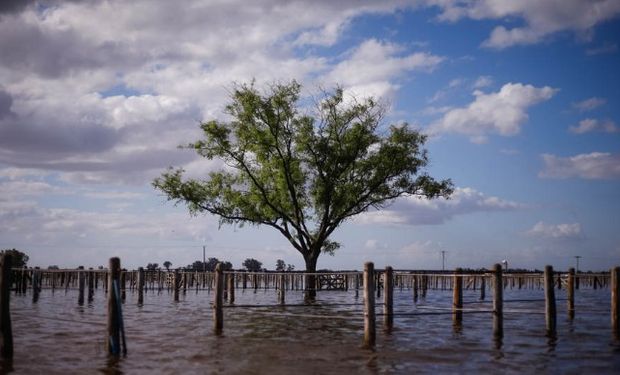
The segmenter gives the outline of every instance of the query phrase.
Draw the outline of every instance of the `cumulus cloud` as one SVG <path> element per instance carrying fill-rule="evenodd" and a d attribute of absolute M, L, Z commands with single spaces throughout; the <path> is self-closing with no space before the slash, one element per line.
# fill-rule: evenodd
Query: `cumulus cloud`
<path fill-rule="evenodd" d="M 479 89 L 487 87 L 493 84 L 493 80 L 491 76 L 481 76 L 476 79 L 476 80 L 473 85 L 474 90 L 475 89 Z"/>
<path fill-rule="evenodd" d="M 506 200 L 493 196 L 488 196 L 472 188 L 456 188 L 450 199 L 442 198 L 431 200 L 414 196 L 409 196 L 398 200 L 389 208 L 378 211 L 369 211 L 354 219 L 356 223 L 363 224 L 404 225 L 435 225 L 444 223 L 455 216 L 478 212 L 498 212 L 518 210 L 525 206 L 520 203 Z"/>
<path fill-rule="evenodd" d="M 510 20 L 515 18 L 523 20 L 524 25 L 510 28 L 503 25 L 495 27 L 487 40 L 483 42 L 483 47 L 501 49 L 517 45 L 526 45 L 538 43 L 553 34 L 563 31 L 571 31 L 575 33 L 582 39 L 587 39 L 593 31 L 594 27 L 606 21 L 617 17 L 620 12 L 620 3 L 615 0 L 602 0 L 598 1 L 584 0 L 553 0 L 545 1 L 533 0 L 511 1 L 495 0 L 469 1 L 465 2 L 458 0 L 427 0 L 427 4 L 436 6 L 441 9 L 440 20 L 454 22 L 464 18 L 479 20 L 489 19 Z"/>
<path fill-rule="evenodd" d="M 561 157 L 550 154 L 543 154 L 542 157 L 544 164 L 544 169 L 539 173 L 539 177 L 563 179 L 570 178 L 597 179 L 615 179 L 620 178 L 620 155 L 616 155 L 609 153 L 593 152 L 588 154 L 581 154 L 570 157 Z"/>
<path fill-rule="evenodd" d="M 429 129 L 429 133 L 456 133 L 468 135 L 471 141 L 477 143 L 485 142 L 489 134 L 498 134 L 504 136 L 512 136 L 519 133 L 523 124 L 528 120 L 527 108 L 550 99 L 558 90 L 547 86 L 539 88 L 519 83 L 507 83 L 497 92 L 487 94 L 480 91 L 474 91 L 475 100 L 465 107 L 454 108 L 446 112 L 441 119 L 432 124 Z"/>
<path fill-rule="evenodd" d="M 393 81 L 404 73 L 412 71 L 430 71 L 443 61 L 442 57 L 425 52 L 406 53 L 404 47 L 394 43 L 383 42 L 375 39 L 368 39 L 348 53 L 349 57 L 339 63 L 326 75 L 325 80 L 331 84 L 339 83 L 343 85 L 347 91 L 354 95 L 363 97 L 372 96 L 380 98 L 392 95 L 399 86 Z"/>
<path fill-rule="evenodd" d="M 581 238 L 582 234 L 581 225 L 578 223 L 549 224 L 547 224 L 541 221 L 534 225 L 531 229 L 526 232 L 529 236 L 537 237 L 557 239 L 570 239 Z"/>
<path fill-rule="evenodd" d="M 582 134 L 590 132 L 616 133 L 620 131 L 614 122 L 610 120 L 600 121 L 596 119 L 586 118 L 588 119 L 581 120 L 577 125 L 568 127 L 570 132 L 576 134 Z"/>
<path fill-rule="evenodd" d="M 603 98 L 596 97 L 593 97 L 589 98 L 579 102 L 573 103 L 573 108 L 577 109 L 578 111 L 583 112 L 591 111 L 605 104 L 606 104 L 607 100 Z"/>
<path fill-rule="evenodd" d="M 307 45 L 333 45 L 353 19 L 366 14 L 381 14 L 410 6 L 398 0 L 360 4 L 356 1 L 317 1 L 310 8 L 303 2 L 266 1 L 256 5 L 244 2 L 196 3 L 181 7 L 166 1 L 124 1 L 92 2 L 43 0 L 38 7 L 27 1 L 3 3 L 5 14 L 0 21 L 0 83 L 0 162 L 11 166 L 67 171 L 67 179 L 97 182 L 124 181 L 143 182 L 157 170 L 172 165 L 187 165 L 197 159 L 187 154 L 180 156 L 175 147 L 198 138 L 198 123 L 202 120 L 221 117 L 231 83 L 256 79 L 258 85 L 277 80 L 296 79 L 305 83 L 314 79 L 343 84 L 347 90 L 358 95 L 390 96 L 399 86 L 397 81 L 406 71 L 430 71 L 442 58 L 426 52 L 412 52 L 399 45 L 370 39 L 335 60 L 328 59 L 313 50 L 300 57 L 294 48 Z"/>

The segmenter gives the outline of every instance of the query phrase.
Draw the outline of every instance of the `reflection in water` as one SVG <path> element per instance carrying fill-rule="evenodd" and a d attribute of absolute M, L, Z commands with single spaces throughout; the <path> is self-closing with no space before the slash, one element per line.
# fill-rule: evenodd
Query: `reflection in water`
<path fill-rule="evenodd" d="M 361 298 L 355 298 L 355 292 L 319 292 L 312 305 L 305 306 L 302 292 L 287 291 L 287 306 L 275 306 L 277 298 L 274 290 L 242 291 L 236 293 L 237 306 L 224 309 L 224 335 L 219 337 L 214 336 L 211 303 L 213 295 L 206 292 L 187 293 L 175 304 L 171 293 L 152 291 L 145 294 L 143 305 L 137 306 L 137 295 L 129 292 L 123 308 L 127 339 L 130 351 L 127 357 L 108 357 L 105 344 L 106 300 L 102 290 L 96 291 L 94 301 L 78 307 L 77 290 L 54 294 L 44 289 L 35 305 L 29 295 L 11 297 L 15 353 L 14 362 L 0 362 L 0 372 L 44 373 L 49 372 L 89 373 L 98 372 L 109 374 L 133 373 L 358 373 L 365 374 L 390 373 L 539 372 L 551 369 L 555 372 L 608 372 L 619 360 L 620 344 L 610 344 L 609 313 L 595 310 L 608 296 L 606 291 L 580 290 L 576 300 L 578 314 L 573 322 L 563 319 L 558 324 L 557 333 L 560 340 L 544 338 L 545 324 L 543 315 L 510 314 L 505 316 L 503 340 L 493 340 L 491 314 L 464 314 L 462 324 L 454 325 L 450 314 L 434 315 L 428 313 L 433 308 L 451 308 L 451 291 L 430 291 L 414 305 L 410 291 L 394 291 L 394 327 L 388 335 L 379 329 L 375 351 L 362 348 L 363 326 Z M 506 291 L 507 298 L 524 299 L 541 296 L 542 290 Z M 514 310 L 521 309 L 544 311 L 544 303 L 514 303 Z M 477 300 L 480 292 L 465 290 L 464 301 Z M 377 320 L 378 329 L 383 323 L 380 315 Z M 424 311 L 426 315 L 406 315 Z M 264 304 L 271 307 L 245 307 Z"/>

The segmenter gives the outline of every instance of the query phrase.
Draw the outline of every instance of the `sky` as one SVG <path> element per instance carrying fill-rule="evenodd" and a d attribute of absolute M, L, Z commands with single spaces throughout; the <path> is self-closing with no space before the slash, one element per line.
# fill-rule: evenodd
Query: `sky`
<path fill-rule="evenodd" d="M 362 269 L 366 260 L 400 269 L 482 268 L 506 260 L 510 268 L 542 268 L 547 264 L 564 270 L 579 263 L 579 270 L 606 270 L 620 262 L 620 0 L 501 0 L 331 1 L 199 1 L 173 2 L 164 0 L 102 1 L 1 1 L 0 6 L 0 249 L 19 249 L 30 256 L 29 266 L 94 267 L 107 264 L 109 257 L 120 256 L 123 267 L 132 268 L 167 261 L 179 268 L 207 256 L 229 261 L 238 268 L 246 257 L 260 260 L 266 268 L 273 269 L 278 258 L 303 270 L 303 259 L 284 238 L 269 228 L 220 226 L 216 217 L 205 215 L 191 216 L 183 205 L 176 206 L 150 185 L 169 166 L 185 168 L 189 176 L 199 178 L 222 167 L 217 160 L 209 161 L 176 146 L 200 139 L 199 122 L 223 118 L 233 84 L 255 81 L 258 88 L 294 79 L 303 84 L 303 97 L 340 85 L 348 96 L 377 98 L 387 106 L 386 124 L 407 123 L 428 135 L 429 173 L 438 179 L 451 178 L 456 188 L 451 199 L 422 200 L 414 197 L 400 198 L 384 210 L 365 213 L 343 224 L 332 237 L 343 245 L 335 256 L 321 255 L 318 269 Z"/>

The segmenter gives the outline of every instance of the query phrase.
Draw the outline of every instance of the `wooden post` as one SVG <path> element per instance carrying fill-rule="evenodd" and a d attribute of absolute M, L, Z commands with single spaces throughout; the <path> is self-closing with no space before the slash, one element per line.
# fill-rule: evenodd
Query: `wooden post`
<path fill-rule="evenodd" d="M 235 274 L 231 273 L 227 275 L 228 297 L 229 304 L 234 304 L 235 298 Z"/>
<path fill-rule="evenodd" d="M 486 278 L 484 275 L 481 277 L 480 284 L 480 299 L 481 301 L 485 300 L 486 286 Z"/>
<path fill-rule="evenodd" d="M 611 276 L 611 322 L 613 335 L 616 340 L 620 340 L 620 306 L 619 308 L 620 300 L 620 267 L 615 267 L 610 270 Z"/>
<path fill-rule="evenodd" d="M 126 298 L 126 274 L 127 274 L 126 270 L 122 270 L 120 273 L 120 282 L 121 300 L 124 302 Z"/>
<path fill-rule="evenodd" d="M 414 275 L 413 278 L 413 297 L 414 303 L 416 303 L 418 299 L 418 294 L 419 282 L 418 284 L 419 277 L 418 275 Z"/>
<path fill-rule="evenodd" d="M 109 284 L 108 303 L 107 332 L 108 352 L 113 355 L 126 354 L 127 352 L 125 341 L 121 307 L 120 276 L 121 270 L 119 257 L 112 257 L 109 261 L 108 286 Z"/>
<path fill-rule="evenodd" d="M 364 264 L 363 282 L 364 292 L 363 291 L 364 303 L 364 346 L 367 348 L 371 348 L 375 346 L 376 338 L 375 304 L 374 285 L 375 287 L 374 272 L 374 265 L 371 261 Z"/>
<path fill-rule="evenodd" d="M 85 286 L 85 279 L 84 268 L 85 267 L 81 266 L 77 269 L 79 269 L 78 274 L 78 289 L 79 287 L 78 303 L 81 307 L 82 306 L 84 302 Z"/>
<path fill-rule="evenodd" d="M 556 313 L 555 294 L 554 289 L 553 270 L 552 266 L 548 265 L 544 269 L 545 301 L 546 332 L 548 337 L 553 338 L 556 336 Z"/>
<path fill-rule="evenodd" d="M 285 275 L 280 273 L 279 277 L 279 281 L 278 300 L 279 304 L 285 305 Z"/>
<path fill-rule="evenodd" d="M 453 324 L 458 326 L 462 324 L 462 319 L 463 315 L 462 311 L 463 303 L 463 285 L 462 268 L 456 268 L 453 278 Z"/>
<path fill-rule="evenodd" d="M 173 290 L 174 296 L 174 301 L 177 302 L 179 301 L 179 296 L 180 282 L 181 276 L 178 269 L 177 268 L 174 272 L 174 277 L 173 284 L 174 292 Z"/>
<path fill-rule="evenodd" d="M 387 266 L 385 270 L 384 277 L 384 328 L 386 332 L 391 332 L 393 325 L 393 298 L 394 282 L 393 269 L 391 266 Z"/>
<path fill-rule="evenodd" d="M 214 310 L 214 330 L 216 335 L 221 335 L 223 328 L 223 303 L 224 281 L 223 277 L 222 264 L 218 263 L 215 269 L 215 290 L 213 306 Z"/>
<path fill-rule="evenodd" d="M 33 296 L 33 303 L 37 302 L 39 298 L 39 293 L 41 289 L 41 274 L 36 268 L 33 272 L 32 278 Z"/>
<path fill-rule="evenodd" d="M 0 353 L 4 359 L 12 359 L 13 355 L 13 341 L 10 311 L 10 299 L 11 279 L 12 255 L 4 253 L 0 258 Z"/>
<path fill-rule="evenodd" d="M 575 291 L 575 269 L 570 267 L 568 274 L 567 296 L 568 304 L 567 308 L 568 316 L 570 320 L 574 319 L 575 313 L 574 293 Z"/>
<path fill-rule="evenodd" d="M 499 340 L 503 339 L 503 285 L 502 266 L 499 264 L 495 264 L 493 268 L 493 289 L 494 293 L 493 300 L 493 333 L 494 339 Z"/>
<path fill-rule="evenodd" d="M 144 282 L 145 282 L 144 278 L 145 276 L 143 267 L 139 267 L 138 270 L 138 305 L 142 305 L 143 304 L 144 296 Z"/>
<path fill-rule="evenodd" d="M 94 296 L 95 280 L 95 275 L 93 269 L 94 268 L 89 268 L 87 276 L 88 278 L 87 282 L 88 286 L 88 302 L 92 302 Z"/>

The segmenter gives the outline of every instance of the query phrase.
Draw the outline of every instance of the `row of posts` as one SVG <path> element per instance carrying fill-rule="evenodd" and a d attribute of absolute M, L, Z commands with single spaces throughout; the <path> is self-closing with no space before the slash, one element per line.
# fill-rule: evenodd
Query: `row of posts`
<path fill-rule="evenodd" d="M 107 310 L 107 340 L 108 352 L 113 355 L 126 354 L 127 350 L 122 316 L 121 275 L 120 259 L 116 257 L 110 259 L 108 277 L 109 288 Z M 4 254 L 0 259 L 0 354 L 4 358 L 13 358 L 13 340 L 10 315 L 10 305 L 11 271 L 12 259 L 10 254 Z M 370 261 L 364 265 L 363 280 L 364 314 L 364 345 L 372 348 L 376 341 L 375 288 L 375 277 L 374 264 Z M 215 291 L 213 305 L 214 331 L 218 336 L 223 330 L 223 307 L 225 288 L 229 302 L 233 304 L 235 287 L 232 274 L 225 280 L 222 264 L 217 264 L 215 271 Z M 501 264 L 496 264 L 492 270 L 493 286 L 493 335 L 495 339 L 503 339 L 503 278 Z M 544 272 L 546 332 L 549 337 L 556 337 L 556 311 L 554 289 L 553 268 L 547 265 Z M 612 331 L 616 339 L 620 339 L 620 290 L 619 286 L 620 276 L 620 267 L 616 267 L 611 270 L 611 319 Z M 394 273 L 392 267 L 386 267 L 384 274 L 384 326 L 389 332 L 392 328 L 394 315 L 393 306 Z M 463 316 L 463 283 L 462 270 L 457 268 L 453 277 L 453 320 L 455 324 L 461 324 Z M 575 278 L 575 271 L 571 267 L 569 271 L 567 292 L 569 318 L 573 319 L 575 312 L 574 298 Z M 138 303 L 143 303 L 144 271 L 141 267 L 138 272 Z M 284 275 L 280 275 L 279 281 L 278 300 L 281 305 L 285 303 Z M 174 273 L 174 299 L 178 301 L 181 277 L 178 271 Z M 79 277 L 80 291 L 86 282 L 82 271 Z M 89 275 L 89 299 L 91 291 L 92 279 Z"/>
<path fill-rule="evenodd" d="M 364 314 L 364 346 L 369 347 L 374 347 L 376 342 L 375 285 L 375 276 L 374 265 L 371 261 L 364 264 L 363 278 Z M 495 340 L 501 341 L 504 335 L 503 324 L 504 311 L 503 306 L 503 273 L 501 264 L 495 264 L 492 271 L 493 302 L 492 306 L 493 322 L 493 336 Z M 557 315 L 554 286 L 553 267 L 548 265 L 544 271 L 545 317 L 546 336 L 556 338 Z M 620 341 L 620 267 L 611 268 L 611 325 L 613 337 Z M 391 332 L 393 325 L 393 268 L 388 266 L 384 273 L 384 300 L 383 307 L 384 327 L 387 332 Z M 456 268 L 453 278 L 453 294 L 452 315 L 454 326 L 461 326 L 463 317 L 463 276 L 462 269 Z M 573 319 L 575 315 L 575 271 L 572 267 L 568 272 L 567 295 L 567 311 L 569 319 Z M 414 284 L 414 294 L 417 289 Z M 481 294 L 481 300 L 485 296 Z"/>

